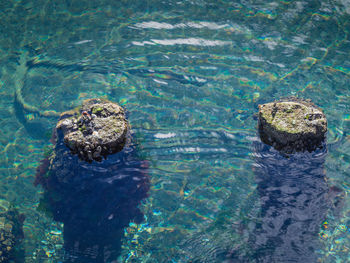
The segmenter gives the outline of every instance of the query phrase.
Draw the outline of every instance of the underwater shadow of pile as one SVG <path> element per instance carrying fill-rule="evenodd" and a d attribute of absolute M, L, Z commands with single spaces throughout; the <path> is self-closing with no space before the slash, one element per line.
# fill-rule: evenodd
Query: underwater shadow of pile
<path fill-rule="evenodd" d="M 263 263 L 282 262 L 318 262 L 317 250 L 322 248 L 319 236 L 319 232 L 329 210 L 335 207 L 336 202 L 333 197 L 341 198 L 342 191 L 335 187 L 329 187 L 324 170 L 324 164 L 327 153 L 326 146 L 311 153 L 307 152 L 299 153 L 288 156 L 283 155 L 270 146 L 264 144 L 259 141 L 254 143 L 255 153 L 255 164 L 254 171 L 256 176 L 257 190 L 260 198 L 261 210 L 258 220 L 253 230 L 251 230 L 248 243 L 249 251 L 242 257 L 239 250 L 234 250 L 229 253 L 227 262 L 259 262 Z"/>
<path fill-rule="evenodd" d="M 250 195 L 254 200 L 239 200 L 240 196 L 234 193 L 226 202 L 226 208 L 208 228 L 195 233 L 182 244 L 183 255 L 182 262 L 203 263 L 209 262 L 240 263 L 275 263 L 279 262 L 316 263 L 321 255 L 317 252 L 324 248 L 324 244 L 319 236 L 325 219 L 330 212 L 337 215 L 343 204 L 344 198 L 344 192 L 339 188 L 328 184 L 324 169 L 324 163 L 327 156 L 327 148 L 318 149 L 311 153 L 307 152 L 299 153 L 288 156 L 282 154 L 270 146 L 263 144 L 257 137 L 252 146 L 253 152 L 252 156 L 254 160 L 253 167 L 256 185 L 256 194 Z M 244 203 L 250 203 L 244 218 L 239 221 L 235 213 L 241 209 L 235 208 L 235 202 Z"/>
<path fill-rule="evenodd" d="M 80 160 L 77 155 L 72 155 L 69 149 L 64 144 L 62 135 L 59 135 L 54 151 L 43 161 L 37 171 L 35 184 L 41 184 L 45 191 L 39 207 L 52 215 L 54 220 L 64 223 L 64 232 L 65 262 L 115 262 L 120 254 L 121 240 L 124 234 L 124 229 L 131 222 L 140 223 L 143 219 L 143 215 L 138 207 L 142 199 L 146 198 L 149 187 L 149 178 L 147 174 L 148 163 L 139 156 L 136 145 L 130 143 L 126 145 L 122 151 L 109 156 L 101 162 L 94 162 L 90 163 Z"/>

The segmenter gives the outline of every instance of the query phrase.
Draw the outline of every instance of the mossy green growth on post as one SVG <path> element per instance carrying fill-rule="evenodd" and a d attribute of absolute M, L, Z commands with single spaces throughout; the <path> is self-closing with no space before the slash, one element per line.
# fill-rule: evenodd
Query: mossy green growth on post
<path fill-rule="evenodd" d="M 327 131 L 327 122 L 326 117 L 320 108 L 316 107 L 310 100 L 303 100 L 296 98 L 287 98 L 287 99 L 259 105 L 259 129 L 261 140 L 265 143 L 271 145 L 278 150 L 287 153 L 292 153 L 298 151 L 312 151 L 321 146 L 325 139 L 325 135 Z"/>

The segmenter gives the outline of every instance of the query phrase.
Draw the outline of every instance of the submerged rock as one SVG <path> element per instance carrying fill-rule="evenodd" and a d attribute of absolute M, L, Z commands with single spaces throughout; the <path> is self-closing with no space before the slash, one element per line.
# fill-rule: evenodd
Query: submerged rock
<path fill-rule="evenodd" d="M 20 247 L 20 244 L 23 238 L 23 227 L 24 215 L 20 213 L 7 202 L 1 199 L 0 218 L 0 262 L 22 262 L 23 258 L 23 251 Z"/>
<path fill-rule="evenodd" d="M 326 117 L 322 110 L 316 106 L 309 100 L 303 100 L 295 98 L 288 98 L 283 100 L 259 105 L 259 129 L 261 140 L 265 143 L 272 146 L 278 150 L 285 153 L 290 153 L 307 150 L 311 152 L 317 148 L 320 148 L 325 140 L 325 135 L 327 131 L 327 122 Z"/>
<path fill-rule="evenodd" d="M 117 104 L 103 99 L 88 99 L 83 102 L 82 106 L 74 110 L 61 113 L 60 120 L 56 126 L 57 132 L 61 131 L 63 134 L 65 144 L 71 149 L 73 153 L 77 153 L 81 159 L 90 161 L 94 160 L 101 161 L 102 157 L 120 151 L 123 147 L 125 143 L 128 126 L 123 108 Z"/>

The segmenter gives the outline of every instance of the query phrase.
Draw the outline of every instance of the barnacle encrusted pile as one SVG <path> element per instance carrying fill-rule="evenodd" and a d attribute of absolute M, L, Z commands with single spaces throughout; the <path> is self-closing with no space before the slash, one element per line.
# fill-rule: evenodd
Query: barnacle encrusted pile
<path fill-rule="evenodd" d="M 259 129 L 261 140 L 265 143 L 271 145 L 275 148 L 285 153 L 290 153 L 307 150 L 312 151 L 321 146 L 325 139 L 325 135 L 327 131 L 327 122 L 326 117 L 322 110 L 316 106 L 309 100 L 303 100 L 295 98 L 288 98 L 278 101 L 259 105 Z"/>
<path fill-rule="evenodd" d="M 74 110 L 63 112 L 56 127 L 58 135 L 60 136 L 60 132 L 63 133 L 65 143 L 73 152 L 78 154 L 80 158 L 89 161 L 95 160 L 100 161 L 102 156 L 115 153 L 123 149 L 125 142 L 128 129 L 128 125 L 123 108 L 116 104 L 104 99 L 88 99 L 83 102 L 81 107 Z"/>

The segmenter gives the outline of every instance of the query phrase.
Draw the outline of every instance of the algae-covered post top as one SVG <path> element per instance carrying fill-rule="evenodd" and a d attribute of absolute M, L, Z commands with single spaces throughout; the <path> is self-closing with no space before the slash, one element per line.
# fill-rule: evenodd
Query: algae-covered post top
<path fill-rule="evenodd" d="M 278 101 L 259 105 L 259 131 L 261 139 L 264 143 L 271 145 L 278 150 L 285 153 L 290 153 L 307 150 L 311 152 L 317 148 L 322 147 L 327 129 L 327 122 L 326 117 L 322 110 L 316 106 L 309 100 L 303 100 L 296 98 L 288 98 Z"/>
<path fill-rule="evenodd" d="M 115 153 L 123 149 L 126 139 L 128 129 L 128 125 L 123 108 L 117 104 L 104 99 L 90 99 L 83 101 L 82 106 L 73 110 L 62 113 L 59 121 L 56 126 L 56 129 L 58 134 L 62 133 L 64 137 L 64 142 L 73 152 L 78 154 L 80 158 L 89 161 L 96 160 L 101 161 L 103 156 Z"/>

